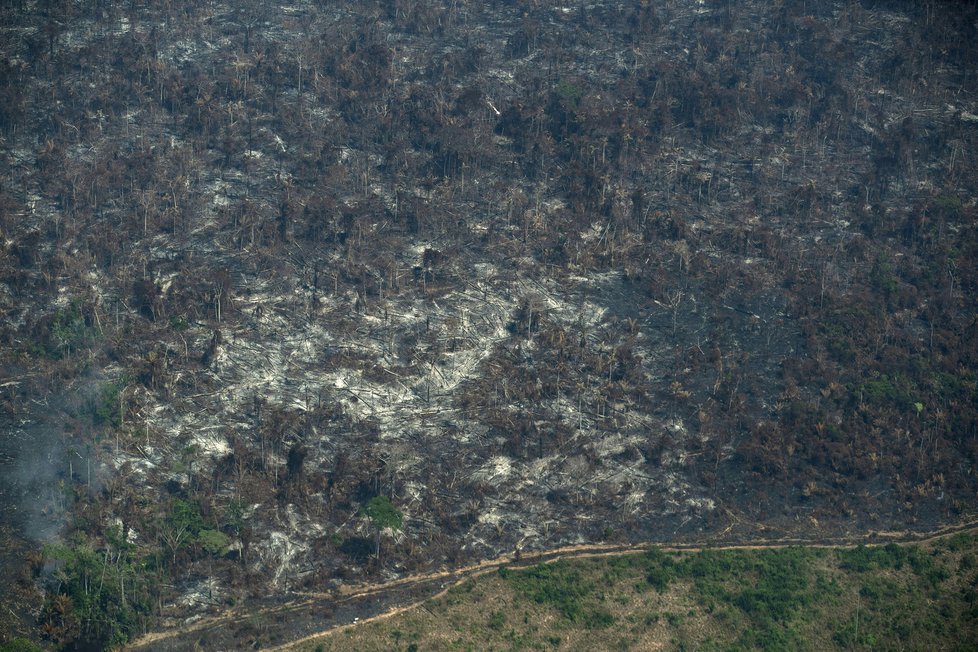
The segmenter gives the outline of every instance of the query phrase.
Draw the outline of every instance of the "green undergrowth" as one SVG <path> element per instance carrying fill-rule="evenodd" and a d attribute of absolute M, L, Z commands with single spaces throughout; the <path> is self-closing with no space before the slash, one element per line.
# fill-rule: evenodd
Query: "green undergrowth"
<path fill-rule="evenodd" d="M 345 650 L 512 650 L 642 649 L 724 651 L 769 650 L 973 650 L 978 636 L 978 537 L 964 533 L 932 544 L 835 549 L 799 547 L 751 550 L 706 550 L 690 554 L 652 549 L 644 553 L 562 561 L 523 568 L 506 568 L 462 583 L 443 596 L 395 617 L 342 631 L 296 649 Z"/>

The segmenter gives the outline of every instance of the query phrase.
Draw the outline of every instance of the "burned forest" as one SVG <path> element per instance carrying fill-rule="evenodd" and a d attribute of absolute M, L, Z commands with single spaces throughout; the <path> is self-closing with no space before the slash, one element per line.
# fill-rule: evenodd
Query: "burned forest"
<path fill-rule="evenodd" d="M 0 631 L 55 649 L 100 649 L 237 606 L 574 544 L 829 538 L 877 531 L 919 531 L 965 520 L 978 508 L 978 9 L 973 1 L 640 0 L 617 2 L 422 0 L 167 0 L 7 0 L 0 5 L 0 441 Z"/>

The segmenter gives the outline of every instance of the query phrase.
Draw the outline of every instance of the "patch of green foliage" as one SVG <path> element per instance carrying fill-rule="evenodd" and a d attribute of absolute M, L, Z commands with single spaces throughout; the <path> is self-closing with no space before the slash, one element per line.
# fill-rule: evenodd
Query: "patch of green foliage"
<path fill-rule="evenodd" d="M 903 408 L 911 406 L 913 402 L 912 383 L 905 377 L 900 375 L 890 376 L 883 374 L 876 378 L 867 381 L 854 388 L 855 393 L 866 400 L 876 404 L 891 404 Z"/>
<path fill-rule="evenodd" d="M 234 497 L 228 504 L 224 511 L 223 519 L 224 527 L 228 528 L 233 534 L 238 535 L 244 526 L 244 505 L 240 499 Z"/>
<path fill-rule="evenodd" d="M 579 85 L 569 80 L 563 79 L 556 84 L 554 89 L 556 93 L 569 107 L 576 108 L 584 94 L 584 89 Z"/>
<path fill-rule="evenodd" d="M 738 609 L 746 627 L 731 649 L 806 649 L 805 641 L 799 630 L 805 618 L 805 609 L 814 601 L 815 591 L 810 580 L 812 552 L 801 548 L 789 548 L 783 550 L 714 552 L 705 550 L 684 560 L 681 567 L 693 581 L 694 589 L 701 603 L 708 605 L 718 603 L 731 605 Z"/>
<path fill-rule="evenodd" d="M 940 634 L 961 640 L 962 634 L 955 634 L 961 627 L 963 616 L 946 600 L 941 600 L 941 587 L 951 575 L 937 559 L 938 551 L 929 552 L 919 546 L 899 546 L 891 544 L 883 547 L 861 547 L 836 551 L 839 567 L 852 573 L 857 589 L 857 608 L 852 615 L 835 623 L 832 640 L 844 649 L 919 649 L 924 642 Z M 964 545 L 959 541 L 949 540 L 945 545 L 949 550 Z"/>
<path fill-rule="evenodd" d="M 195 536 L 203 529 L 204 523 L 198 506 L 192 502 L 182 499 L 175 499 L 166 518 L 167 525 L 174 529 L 180 529 L 185 530 Z"/>
<path fill-rule="evenodd" d="M 0 644 L 0 652 L 43 652 L 43 648 L 36 644 L 24 638 L 15 638 Z"/>
<path fill-rule="evenodd" d="M 645 566 L 646 576 L 646 581 L 658 592 L 664 592 L 668 587 L 671 581 L 675 579 L 679 571 L 677 565 L 672 556 L 666 554 L 659 549 L 653 548 L 645 553 L 642 560 Z"/>
<path fill-rule="evenodd" d="M 212 555 L 220 555 L 227 551 L 230 541 L 226 535 L 219 531 L 211 529 L 204 529 L 199 532 L 197 536 L 197 543 L 208 553 Z"/>
<path fill-rule="evenodd" d="M 93 425 L 116 428 L 122 424 L 122 405 L 119 397 L 129 383 L 128 378 L 123 377 L 113 381 L 104 383 L 99 389 L 91 404 L 91 412 Z"/>
<path fill-rule="evenodd" d="M 86 342 L 95 336 L 96 331 L 86 325 L 80 301 L 76 299 L 71 301 L 67 307 L 58 310 L 55 314 L 50 326 L 47 339 L 43 344 L 43 354 L 52 359 L 61 359 L 68 356 L 73 352 L 85 346 Z"/>
<path fill-rule="evenodd" d="M 71 545 L 49 545 L 44 548 L 44 557 L 58 568 L 53 575 L 54 586 L 48 594 L 43 613 L 46 622 L 63 627 L 61 636 L 75 645 L 77 649 L 108 649 L 122 644 L 144 628 L 150 616 L 156 568 L 149 559 L 137 556 L 134 547 L 123 539 L 120 532 L 114 530 L 107 533 L 105 546 L 97 548 L 87 541 L 80 540 Z"/>
<path fill-rule="evenodd" d="M 723 612 L 743 633 L 727 649 L 736 650 L 761 649 L 784 650 L 807 649 L 800 630 L 805 618 L 806 608 L 813 603 L 818 592 L 823 588 L 821 584 L 813 585 L 811 563 L 816 553 L 802 548 L 790 548 L 782 550 L 756 551 L 703 551 L 682 558 L 653 548 L 642 555 L 631 557 L 632 564 L 644 573 L 647 585 L 662 594 L 677 580 L 691 581 L 696 599 L 710 612 Z"/>
<path fill-rule="evenodd" d="M 196 545 L 207 554 L 219 556 L 226 552 L 230 543 L 230 538 L 202 517 L 199 506 L 195 502 L 179 498 L 174 499 L 168 512 L 163 520 L 164 529 L 171 534 L 171 539 L 178 549 Z"/>
<path fill-rule="evenodd" d="M 851 549 L 838 551 L 840 566 L 844 569 L 859 573 L 875 570 L 899 570 L 908 565 L 916 575 L 933 587 L 947 579 L 948 575 L 946 570 L 935 564 L 933 557 L 918 546 L 898 546 L 894 544 L 889 544 L 883 547 L 869 547 L 861 546 Z"/>
<path fill-rule="evenodd" d="M 177 332 L 181 332 L 186 331 L 189 327 L 189 323 L 183 317 L 179 317 L 175 316 L 170 319 L 169 323 L 171 328 Z"/>
<path fill-rule="evenodd" d="M 949 194 L 941 194 L 932 202 L 932 210 L 941 215 L 950 219 L 958 219 L 962 210 L 963 202 L 958 196 Z"/>
<path fill-rule="evenodd" d="M 887 297 L 894 292 L 898 286 L 894 270 L 893 263 L 887 255 L 881 253 L 875 260 L 870 273 L 870 279 L 876 289 L 881 292 Z"/>
<path fill-rule="evenodd" d="M 496 610 L 492 612 L 489 617 L 487 625 L 490 629 L 501 630 L 505 626 L 506 620 L 505 612 Z"/>
<path fill-rule="evenodd" d="M 588 629 L 598 629 L 608 627 L 615 622 L 613 615 L 607 609 L 600 605 L 601 596 L 596 595 L 595 584 L 575 565 L 564 562 L 557 562 L 550 564 L 539 564 L 523 570 L 500 569 L 499 574 L 519 594 L 537 603 L 551 606 L 570 622 Z"/>
<path fill-rule="evenodd" d="M 391 502 L 387 497 L 381 496 L 376 496 L 369 501 L 365 511 L 367 515 L 376 526 L 381 529 L 390 528 L 394 530 L 398 530 L 402 527 L 403 521 L 403 515 Z"/>

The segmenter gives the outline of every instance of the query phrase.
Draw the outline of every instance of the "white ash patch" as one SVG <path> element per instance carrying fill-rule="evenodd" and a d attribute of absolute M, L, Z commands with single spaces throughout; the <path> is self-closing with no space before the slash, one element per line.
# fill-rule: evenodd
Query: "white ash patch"
<path fill-rule="evenodd" d="M 177 600 L 176 603 L 186 607 L 203 606 L 201 605 L 213 606 L 217 606 L 226 602 L 226 592 L 218 578 L 212 577 L 208 577 L 190 586 Z M 201 617 L 201 614 L 186 621 L 191 622 Z"/>
<path fill-rule="evenodd" d="M 488 510 L 481 513 L 478 517 L 478 523 L 497 527 L 502 522 L 504 517 L 497 508 L 493 507 Z"/>
<path fill-rule="evenodd" d="M 716 504 L 713 499 L 704 497 L 690 497 L 685 500 L 686 507 L 692 511 L 697 512 L 707 512 L 712 511 L 716 508 Z"/>
<path fill-rule="evenodd" d="M 495 68 L 497 69 L 490 69 L 487 73 L 487 75 L 501 81 L 513 83 L 515 79 L 513 72 L 509 70 Z"/>
<path fill-rule="evenodd" d="M 157 464 L 147 457 L 154 454 L 154 449 L 150 446 L 140 446 L 138 442 L 135 442 L 135 446 L 146 454 L 146 456 L 136 456 L 125 451 L 121 451 L 111 454 L 110 463 L 118 472 L 124 467 L 129 469 L 133 475 L 140 476 L 144 476 L 157 467 Z"/>
<path fill-rule="evenodd" d="M 272 568 L 272 583 L 276 586 L 283 586 L 289 568 L 293 566 L 293 562 L 296 558 L 309 550 L 308 546 L 298 542 L 294 537 L 280 531 L 270 531 L 267 538 L 254 544 L 253 547 L 259 560 L 255 565 L 255 571 L 262 572 Z"/>
<path fill-rule="evenodd" d="M 256 515 L 263 504 L 259 502 L 247 506 L 247 507 L 242 510 L 242 518 L 247 519 L 254 517 L 255 513 Z"/>
<path fill-rule="evenodd" d="M 673 433 L 684 438 L 688 435 L 687 429 L 681 418 L 676 418 L 667 423 L 668 429 Z"/>
<path fill-rule="evenodd" d="M 641 511 L 646 504 L 647 498 L 647 491 L 636 489 L 626 494 L 622 501 L 621 509 L 627 513 L 635 513 Z"/>
<path fill-rule="evenodd" d="M 425 493 L 425 488 L 421 483 L 410 481 L 404 484 L 402 492 L 402 499 L 406 502 L 408 506 L 413 506 L 421 502 Z"/>
<path fill-rule="evenodd" d="M 622 435 L 618 434 L 596 438 L 593 436 L 585 437 L 586 440 L 591 442 L 590 447 L 597 456 L 601 458 L 608 457 L 622 453 L 630 444 Z"/>
<path fill-rule="evenodd" d="M 528 474 L 532 477 L 538 478 L 542 480 L 548 479 L 552 468 L 555 467 L 559 458 L 555 455 L 552 455 L 533 460 L 525 467 Z"/>
<path fill-rule="evenodd" d="M 206 435 L 198 433 L 191 437 L 191 442 L 197 449 L 201 453 L 215 457 L 223 457 L 231 452 L 230 446 L 224 438 Z"/>
<path fill-rule="evenodd" d="M 493 457 L 471 475 L 472 479 L 478 482 L 489 484 L 501 483 L 513 474 L 513 460 L 506 456 L 498 455 Z"/>
<path fill-rule="evenodd" d="M 605 229 L 605 225 L 600 222 L 593 222 L 587 230 L 582 231 L 580 237 L 583 242 L 595 242 L 600 240 L 603 236 Z"/>

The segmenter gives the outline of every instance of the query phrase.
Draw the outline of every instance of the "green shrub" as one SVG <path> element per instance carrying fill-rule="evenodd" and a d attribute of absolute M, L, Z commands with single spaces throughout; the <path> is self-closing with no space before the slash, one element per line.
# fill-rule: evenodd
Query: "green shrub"
<path fill-rule="evenodd" d="M 646 573 L 646 580 L 656 591 L 661 593 L 667 589 L 671 581 L 675 579 L 677 570 L 677 566 L 672 557 L 657 549 L 651 549 L 643 555 L 644 569 Z"/>
<path fill-rule="evenodd" d="M 500 569 L 500 577 L 507 581 L 516 592 L 540 604 L 545 604 L 554 608 L 570 621 L 590 629 L 607 627 L 614 622 L 613 616 L 604 608 L 593 606 L 591 598 L 595 589 L 594 584 L 583 576 L 576 566 L 565 562 L 557 562 L 552 564 L 540 564 L 524 570 Z"/>
<path fill-rule="evenodd" d="M 866 599 L 874 606 L 881 606 L 892 605 L 896 599 L 900 597 L 901 593 L 901 588 L 893 581 L 885 577 L 869 577 L 859 590 L 860 596 Z"/>
<path fill-rule="evenodd" d="M 578 620 L 579 624 L 583 625 L 587 629 L 601 629 L 609 627 L 615 623 L 615 618 L 608 610 L 599 607 L 590 610 L 586 610 Z"/>
<path fill-rule="evenodd" d="M 495 611 L 490 614 L 488 622 L 488 627 L 495 630 L 501 630 L 505 626 L 506 618 L 505 613 L 501 611 Z"/>
<path fill-rule="evenodd" d="M 24 638 L 16 638 L 0 644 L 0 652 L 43 652 L 43 648 L 40 646 Z"/>
<path fill-rule="evenodd" d="M 949 551 L 956 552 L 967 549 L 974 544 L 972 536 L 967 533 L 960 533 L 946 539 L 945 545 Z"/>
<path fill-rule="evenodd" d="M 219 531 L 208 529 L 204 529 L 198 534 L 197 539 L 198 544 L 207 552 L 212 555 L 219 555 L 227 551 L 230 541 L 228 537 Z"/>
<path fill-rule="evenodd" d="M 837 551 L 841 568 L 855 572 L 866 572 L 878 569 L 892 569 L 899 570 L 910 558 L 914 547 L 902 547 L 891 543 L 882 547 L 868 547 L 861 545 L 851 549 Z"/>
<path fill-rule="evenodd" d="M 839 645 L 842 649 L 854 649 L 858 648 L 871 649 L 875 649 L 877 642 L 877 638 L 875 633 L 864 623 L 860 624 L 855 617 L 837 628 L 833 635 L 833 641 Z"/>
<path fill-rule="evenodd" d="M 96 334 L 94 330 L 86 326 L 85 319 L 82 312 L 80 301 L 76 299 L 71 301 L 67 307 L 58 310 L 53 317 L 46 339 L 43 343 L 41 352 L 46 356 L 53 359 L 61 359 L 84 347 Z"/>
<path fill-rule="evenodd" d="M 120 400 L 120 394 L 128 384 L 128 379 L 124 377 L 111 382 L 105 383 L 99 388 L 98 392 L 91 405 L 91 417 L 94 425 L 115 428 L 122 424 L 122 406 Z"/>
<path fill-rule="evenodd" d="M 176 331 L 181 332 L 186 330 L 189 328 L 189 324 L 184 318 L 180 317 L 172 317 L 170 320 L 170 327 Z"/>

